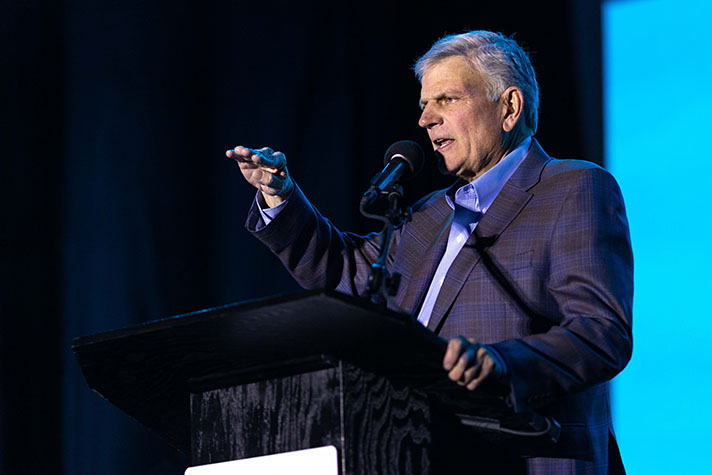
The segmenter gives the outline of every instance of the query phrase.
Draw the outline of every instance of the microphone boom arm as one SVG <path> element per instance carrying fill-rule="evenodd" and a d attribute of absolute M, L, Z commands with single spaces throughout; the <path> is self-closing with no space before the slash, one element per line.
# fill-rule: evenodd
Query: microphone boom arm
<path fill-rule="evenodd" d="M 363 216 L 380 221 L 384 224 L 382 232 L 382 239 L 378 257 L 371 267 L 364 295 L 375 303 L 385 306 L 388 296 L 396 295 L 400 281 L 400 275 L 395 273 L 392 277 L 387 268 L 387 260 L 393 232 L 411 218 L 410 209 L 403 210 L 401 204 L 403 197 L 403 189 L 395 182 L 379 193 L 386 195 L 388 200 L 388 207 L 383 216 L 366 211 L 366 206 L 374 200 L 365 194 L 360 205 L 360 211 Z"/>

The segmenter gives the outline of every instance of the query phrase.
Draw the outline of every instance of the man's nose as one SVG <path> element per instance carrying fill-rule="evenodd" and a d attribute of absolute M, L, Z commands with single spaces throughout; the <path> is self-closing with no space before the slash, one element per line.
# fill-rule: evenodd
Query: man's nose
<path fill-rule="evenodd" d="M 423 109 L 418 123 L 420 127 L 424 128 L 429 129 L 443 122 L 441 116 L 434 111 L 433 108 L 428 105 L 426 105 Z"/>

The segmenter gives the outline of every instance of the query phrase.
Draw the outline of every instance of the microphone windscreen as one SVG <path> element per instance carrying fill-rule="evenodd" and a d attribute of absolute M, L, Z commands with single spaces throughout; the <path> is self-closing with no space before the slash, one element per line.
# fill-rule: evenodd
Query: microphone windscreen
<path fill-rule="evenodd" d="M 409 164 L 410 171 L 410 175 L 413 175 L 419 172 L 422 167 L 424 160 L 424 153 L 420 145 L 413 141 L 407 140 L 403 140 L 393 143 L 387 150 L 384 157 L 384 165 L 386 165 L 397 155 Z"/>

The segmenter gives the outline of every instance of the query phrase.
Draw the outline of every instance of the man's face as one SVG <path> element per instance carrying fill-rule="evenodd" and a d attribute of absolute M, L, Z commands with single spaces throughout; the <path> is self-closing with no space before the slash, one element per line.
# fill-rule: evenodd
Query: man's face
<path fill-rule="evenodd" d="M 448 172 L 466 180 L 471 181 L 495 165 L 503 156 L 503 120 L 506 114 L 506 107 L 500 102 L 492 102 L 487 98 L 484 80 L 463 57 L 453 56 L 442 60 L 426 70 L 422 78 L 421 95 L 420 101 L 422 110 L 419 125 L 427 130 L 435 151 L 442 155 L 444 164 Z"/>

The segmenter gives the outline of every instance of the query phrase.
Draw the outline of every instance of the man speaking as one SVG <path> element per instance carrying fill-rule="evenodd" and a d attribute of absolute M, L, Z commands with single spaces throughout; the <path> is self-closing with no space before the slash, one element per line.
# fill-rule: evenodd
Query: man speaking
<path fill-rule="evenodd" d="M 577 447 L 561 447 L 560 452 L 514 461 L 504 452 L 480 453 L 473 447 L 472 465 L 474 469 L 489 456 L 491 467 L 518 467 L 518 473 L 571 473 L 602 474 L 623 471 L 611 424 L 608 381 L 626 366 L 632 351 L 631 315 L 633 286 L 633 263 L 623 199 L 615 180 L 605 170 L 589 162 L 551 159 L 533 137 L 538 127 L 538 84 L 528 56 L 511 38 L 483 30 L 441 38 L 413 67 L 421 85 L 419 125 L 426 130 L 443 169 L 458 178 L 450 188 L 427 195 L 412 207 L 412 219 L 395 231 L 390 244 L 389 267 L 402 277 L 396 295 L 388 297 L 388 307 L 410 314 L 449 342 L 442 366 L 452 380 L 474 391 L 486 380 L 504 384 L 512 407 L 530 407 L 561 422 L 562 432 L 577 441 Z M 285 154 L 268 148 L 254 149 L 238 146 L 226 153 L 238 163 L 245 179 L 259 190 L 246 227 L 280 258 L 297 281 L 305 288 L 329 288 L 355 295 L 363 295 L 371 265 L 377 258 L 381 241 L 377 234 L 361 236 L 336 230 L 307 200 L 288 172 Z"/>

